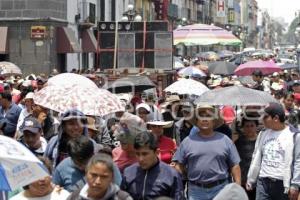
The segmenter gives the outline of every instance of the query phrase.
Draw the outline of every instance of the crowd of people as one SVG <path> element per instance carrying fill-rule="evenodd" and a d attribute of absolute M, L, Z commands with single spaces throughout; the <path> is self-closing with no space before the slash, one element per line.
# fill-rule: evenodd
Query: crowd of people
<path fill-rule="evenodd" d="M 216 76 L 194 78 L 211 88 L 226 87 L 238 84 L 271 94 L 279 103 L 271 103 L 265 107 L 259 107 L 255 110 L 247 111 L 250 107 L 235 108 L 228 106 L 194 105 L 194 99 L 186 95 L 170 94 L 157 98 L 155 94 L 135 93 L 132 99 L 121 99 L 128 109 L 102 117 L 84 115 L 80 110 L 70 109 L 60 114 L 34 103 L 34 94 L 47 85 L 47 77 L 30 75 L 26 79 L 14 78 L 3 80 L 0 86 L 0 126 L 1 134 L 19 141 L 41 160 L 48 170 L 49 176 L 11 192 L 3 192 L 8 199 L 17 200 L 45 199 L 49 200 L 66 199 L 75 200 L 160 199 L 193 200 L 244 199 L 271 200 L 298 199 L 300 183 L 300 145 L 299 136 L 300 76 L 296 70 L 279 72 L 266 77 L 261 71 L 257 70 L 252 73 L 252 81 L 245 83 L 231 76 L 226 77 Z M 101 85 L 96 74 L 89 74 L 87 77 Z M 237 112 L 244 108 L 247 112 Z"/>

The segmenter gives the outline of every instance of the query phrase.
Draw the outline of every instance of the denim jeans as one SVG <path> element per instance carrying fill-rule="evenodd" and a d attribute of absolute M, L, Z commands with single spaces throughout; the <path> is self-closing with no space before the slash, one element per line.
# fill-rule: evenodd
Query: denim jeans
<path fill-rule="evenodd" d="M 272 180 L 268 178 L 259 178 L 257 182 L 256 191 L 256 200 L 287 200 L 289 199 L 287 194 L 284 194 L 284 190 L 283 181 L 279 180 Z"/>
<path fill-rule="evenodd" d="M 206 188 L 200 187 L 191 183 L 189 183 L 188 188 L 188 199 L 191 200 L 211 200 L 225 187 L 228 183 L 228 181 L 225 181 L 225 182 L 221 184 L 211 188 Z"/>

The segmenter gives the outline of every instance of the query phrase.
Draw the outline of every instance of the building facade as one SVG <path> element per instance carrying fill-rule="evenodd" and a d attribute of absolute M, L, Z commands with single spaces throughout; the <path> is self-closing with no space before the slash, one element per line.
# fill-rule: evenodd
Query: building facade
<path fill-rule="evenodd" d="M 5 49 L 1 50 L 0 60 L 13 62 L 21 68 L 24 74 L 37 73 L 50 73 L 54 68 L 61 72 L 68 71 L 73 68 L 79 69 L 92 67 L 94 64 L 94 53 L 96 50 L 96 40 L 92 33 L 92 29 L 96 24 L 98 10 L 97 9 L 97 0 L 81 0 L 77 1 L 69 0 L 0 0 L 0 25 L 6 34 L 2 35 Z"/>

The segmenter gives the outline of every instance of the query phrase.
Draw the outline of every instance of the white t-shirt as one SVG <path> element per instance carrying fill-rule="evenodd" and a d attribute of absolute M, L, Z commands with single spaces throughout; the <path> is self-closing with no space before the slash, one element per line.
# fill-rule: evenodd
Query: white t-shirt
<path fill-rule="evenodd" d="M 276 179 L 283 180 L 285 157 L 285 151 L 287 144 L 283 136 L 287 132 L 289 132 L 289 127 L 286 127 L 286 128 L 280 131 L 275 131 L 268 129 L 268 133 L 266 133 L 266 136 L 263 142 L 262 151 L 262 159 L 261 168 L 260 172 L 259 177 L 267 177 Z"/>
<path fill-rule="evenodd" d="M 58 190 L 59 189 L 55 188 L 52 193 L 49 194 L 43 197 L 29 198 L 24 196 L 24 191 L 21 192 L 15 196 L 9 199 L 11 200 L 65 200 L 69 197 L 70 193 L 68 191 L 61 189 L 63 190 L 58 191 Z"/>

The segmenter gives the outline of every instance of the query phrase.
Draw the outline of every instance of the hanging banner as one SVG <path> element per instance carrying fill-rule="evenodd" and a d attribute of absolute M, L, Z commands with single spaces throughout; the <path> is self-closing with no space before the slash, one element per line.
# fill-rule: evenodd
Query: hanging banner
<path fill-rule="evenodd" d="M 225 0 L 217 0 L 217 17 L 225 17 L 226 16 L 225 9 Z"/>
<path fill-rule="evenodd" d="M 235 12 L 233 8 L 228 8 L 228 23 L 232 24 L 235 23 Z"/>

